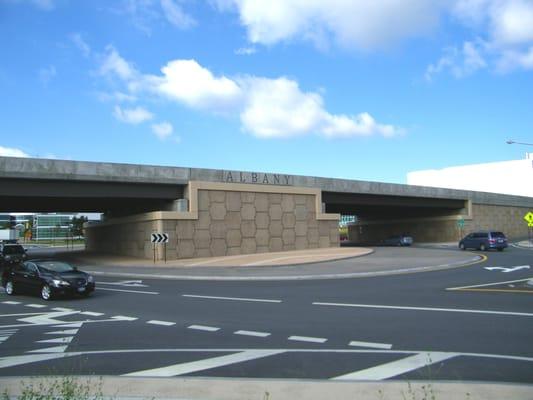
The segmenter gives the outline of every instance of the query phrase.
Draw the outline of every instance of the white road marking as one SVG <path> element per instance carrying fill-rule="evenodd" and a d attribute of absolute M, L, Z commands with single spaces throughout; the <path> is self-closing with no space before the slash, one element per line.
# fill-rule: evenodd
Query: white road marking
<path fill-rule="evenodd" d="M 0 368 L 5 368 L 19 365 L 23 365 L 36 362 L 74 356 L 78 355 L 78 353 L 63 353 L 59 354 L 55 353 L 53 354 L 43 354 L 27 355 L 6 357 L 0 358 Z"/>
<path fill-rule="evenodd" d="M 49 332 L 45 332 L 45 334 L 52 335 L 62 334 L 67 335 L 74 335 L 80 330 L 76 329 L 70 329 L 68 330 L 64 330 Z"/>
<path fill-rule="evenodd" d="M 151 320 L 146 322 L 149 324 L 159 325 L 166 326 L 171 326 L 176 324 L 175 322 L 171 322 L 155 320 Z"/>
<path fill-rule="evenodd" d="M 40 312 L 35 312 L 33 313 L 23 313 L 5 314 L 1 314 L 0 317 L 7 317 L 20 316 L 37 315 L 41 315 L 44 313 Z"/>
<path fill-rule="evenodd" d="M 192 325 L 187 327 L 189 329 L 205 331 L 211 332 L 215 332 L 221 329 L 219 327 L 215 327 L 199 325 Z"/>
<path fill-rule="evenodd" d="M 96 282 L 97 284 L 114 285 L 118 286 L 135 287 L 148 287 L 148 285 L 142 284 L 142 280 L 124 280 L 126 281 L 112 282 L 102 282 L 100 281 Z"/>
<path fill-rule="evenodd" d="M 94 316 L 100 316 L 104 315 L 104 313 L 96 312 L 84 311 L 86 312 L 84 312 L 79 313 L 83 315 Z"/>
<path fill-rule="evenodd" d="M 68 337 L 63 337 L 50 339 L 40 340 L 36 342 L 38 343 L 69 343 L 73 340 L 74 336 L 66 336 Z"/>
<path fill-rule="evenodd" d="M 212 296 L 196 295 L 192 295 L 185 294 L 181 295 L 184 297 L 195 298 L 210 299 L 221 300 L 242 301 L 255 302 L 276 303 L 282 303 L 282 301 L 280 300 L 261 299 L 251 298 L 242 298 L 228 297 Z"/>
<path fill-rule="evenodd" d="M 489 286 L 506 284 L 520 282 L 529 281 L 527 280 L 533 279 L 533 277 L 528 278 L 508 281 L 497 282 L 485 284 L 474 285 L 457 287 L 449 288 L 445 289 L 450 291 L 454 290 L 458 290 L 472 288 L 482 287 Z"/>
<path fill-rule="evenodd" d="M 159 295 L 159 293 L 157 292 L 145 291 L 131 290 L 119 289 L 103 288 L 99 287 L 98 290 L 111 291 L 122 292 L 133 293 L 144 294 Z"/>
<path fill-rule="evenodd" d="M 452 358 L 459 354 L 453 353 L 431 352 L 429 353 L 422 353 L 414 355 L 398 360 L 362 370 L 342 375 L 332 378 L 334 380 L 369 380 L 371 381 L 382 380 L 395 377 L 426 366 Z"/>
<path fill-rule="evenodd" d="M 15 301 L 4 301 L 1 303 L 5 304 L 14 305 L 21 304 L 21 302 Z"/>
<path fill-rule="evenodd" d="M 308 337 L 302 336 L 291 336 L 287 339 L 293 341 L 298 341 L 316 343 L 324 343 L 328 340 L 325 338 Z"/>
<path fill-rule="evenodd" d="M 46 305 L 36 304 L 27 304 L 24 306 L 34 308 L 44 308 L 48 307 Z"/>
<path fill-rule="evenodd" d="M 392 344 L 378 343 L 373 342 L 355 341 L 351 341 L 348 346 L 364 347 L 380 349 L 390 349 L 392 348 Z"/>
<path fill-rule="evenodd" d="M 52 308 L 52 310 L 57 311 L 74 311 L 74 310 L 70 308 L 56 307 L 54 308 Z"/>
<path fill-rule="evenodd" d="M 420 311 L 450 312 L 463 313 L 497 315 L 533 317 L 533 313 L 510 312 L 502 311 L 467 309 L 441 308 L 420 307 L 398 306 L 377 305 L 361 304 L 338 303 L 316 302 L 312 302 L 313 305 L 329 306 L 362 308 L 385 309 Z"/>
<path fill-rule="evenodd" d="M 530 269 L 530 266 L 528 265 L 522 265 L 524 266 L 506 267 L 485 267 L 483 268 L 490 271 L 499 270 L 504 273 L 514 272 L 515 271 L 523 269 Z"/>
<path fill-rule="evenodd" d="M 68 346 L 69 345 L 65 345 L 63 346 L 59 346 L 51 347 L 40 349 L 29 351 L 26 353 L 61 353 L 65 351 Z"/>
<path fill-rule="evenodd" d="M 139 318 L 133 317 L 125 316 L 117 315 L 119 316 L 114 316 L 110 318 L 114 320 L 129 321 L 134 321 L 138 319 Z"/>
<path fill-rule="evenodd" d="M 254 331 L 240 330 L 235 332 L 234 333 L 234 334 L 239 335 L 249 336 L 260 337 L 267 337 L 271 335 L 271 333 Z"/>
<path fill-rule="evenodd" d="M 233 364 L 253 360 L 283 353 L 285 351 L 275 350 L 248 350 L 239 353 L 222 356 L 196 361 L 172 365 L 165 367 L 139 371 L 123 375 L 124 376 L 161 377 L 169 377 L 182 375 L 211 369 Z"/>
<path fill-rule="evenodd" d="M 76 328 L 80 328 L 83 324 L 83 322 L 76 322 L 72 323 L 68 323 L 60 325 L 55 325 L 52 327 L 59 327 Z"/>

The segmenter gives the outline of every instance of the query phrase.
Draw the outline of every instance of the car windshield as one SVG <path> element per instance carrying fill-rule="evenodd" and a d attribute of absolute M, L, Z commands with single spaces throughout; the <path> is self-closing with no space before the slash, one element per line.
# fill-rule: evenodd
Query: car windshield
<path fill-rule="evenodd" d="M 494 238 L 505 238 L 505 235 L 501 232 L 491 232 L 491 236 Z"/>
<path fill-rule="evenodd" d="M 4 254 L 19 254 L 24 253 L 24 248 L 20 245 L 15 245 L 11 246 L 5 246 L 4 249 Z"/>
<path fill-rule="evenodd" d="M 55 262 L 42 262 L 37 265 L 42 269 L 53 272 L 65 272 L 74 271 L 75 269 L 74 267 L 67 263 L 63 262 L 57 262 L 53 261 Z"/>

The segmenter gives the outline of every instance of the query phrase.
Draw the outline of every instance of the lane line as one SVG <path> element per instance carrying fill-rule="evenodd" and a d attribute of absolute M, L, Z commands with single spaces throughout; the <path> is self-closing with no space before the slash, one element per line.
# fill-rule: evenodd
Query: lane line
<path fill-rule="evenodd" d="M 383 309 L 405 310 L 410 311 L 424 311 L 447 312 L 479 314 L 514 316 L 518 316 L 533 317 L 533 313 L 510 312 L 502 311 L 467 309 L 439 308 L 421 307 L 399 306 L 378 305 L 362 304 L 337 303 L 319 302 L 312 302 L 313 305 L 327 306 L 360 308 Z"/>
<path fill-rule="evenodd" d="M 176 324 L 175 322 L 171 322 L 155 320 L 151 320 L 146 322 L 149 324 L 165 326 L 171 326 Z"/>
<path fill-rule="evenodd" d="M 508 281 L 497 282 L 485 284 L 474 285 L 457 287 L 448 288 L 445 290 L 450 290 L 450 291 L 454 290 L 458 290 L 470 288 L 475 288 L 489 286 L 505 284 L 512 283 L 527 281 L 533 278 L 527 278 L 523 279 Z"/>
<path fill-rule="evenodd" d="M 298 341 L 316 343 L 324 343 L 329 339 L 323 338 L 312 337 L 298 336 L 291 336 L 287 339 L 293 341 Z"/>
<path fill-rule="evenodd" d="M 527 289 L 484 289 L 478 288 L 476 289 L 458 289 L 455 291 L 461 291 L 482 292 L 497 292 L 512 293 L 533 294 L 533 290 Z"/>
<path fill-rule="evenodd" d="M 355 341 L 351 341 L 348 346 L 360 347 L 364 347 L 380 349 L 390 349 L 392 348 L 392 344 L 378 343 L 373 342 Z"/>
<path fill-rule="evenodd" d="M 122 289 L 118 289 L 104 288 L 98 287 L 98 290 L 122 292 L 132 293 L 147 294 L 155 295 L 159 295 L 159 292 L 144 291 L 130 290 Z"/>
<path fill-rule="evenodd" d="M 84 311 L 86 312 L 84 312 L 79 313 L 83 315 L 94 316 L 100 316 L 104 315 L 104 313 L 96 312 Z"/>
<path fill-rule="evenodd" d="M 241 301 L 255 302 L 276 303 L 282 303 L 282 300 L 259 299 L 253 298 L 243 298 L 229 297 L 213 296 L 195 295 L 183 294 L 182 297 L 195 298 L 209 299 L 220 300 Z"/>
<path fill-rule="evenodd" d="M 32 308 L 44 308 L 48 307 L 46 305 L 36 304 L 27 304 L 24 306 Z"/>
<path fill-rule="evenodd" d="M 249 336 L 258 337 L 267 337 L 271 335 L 271 333 L 254 331 L 240 330 L 235 332 L 234 333 L 234 334 L 239 335 Z"/>
<path fill-rule="evenodd" d="M 57 311 L 67 312 L 74 311 L 74 310 L 70 308 L 56 307 L 54 308 L 52 308 L 52 310 Z"/>
<path fill-rule="evenodd" d="M 117 316 L 112 316 L 111 319 L 113 320 L 130 321 L 134 321 L 138 319 L 139 318 L 134 317 L 124 316 L 119 315 Z"/>
<path fill-rule="evenodd" d="M 238 353 L 185 363 L 176 364 L 165 367 L 158 368 L 139 371 L 122 375 L 123 376 L 152 377 L 169 377 L 182 375 L 211 369 L 262 358 L 283 353 L 285 351 L 273 350 L 249 350 Z"/>
<path fill-rule="evenodd" d="M 21 302 L 15 301 L 4 301 L 1 303 L 5 304 L 14 305 L 21 304 Z"/>
<path fill-rule="evenodd" d="M 219 327 L 215 327 L 199 325 L 192 325 L 187 327 L 189 329 L 205 331 L 211 332 L 215 332 L 221 329 Z"/>
<path fill-rule="evenodd" d="M 457 356 L 458 354 L 454 353 L 432 352 L 427 353 L 421 353 L 377 366 L 365 369 L 342 375 L 332 378 L 332 380 L 368 380 L 372 381 L 388 379 L 400 375 L 407 373 L 414 370 L 434 364 Z"/>

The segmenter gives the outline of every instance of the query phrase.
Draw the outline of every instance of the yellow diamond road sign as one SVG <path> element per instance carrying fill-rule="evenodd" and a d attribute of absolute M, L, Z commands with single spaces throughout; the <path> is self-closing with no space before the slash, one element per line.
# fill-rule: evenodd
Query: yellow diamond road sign
<path fill-rule="evenodd" d="M 524 218 L 528 223 L 529 226 L 532 226 L 533 224 L 533 212 L 528 212 L 524 217 Z"/>

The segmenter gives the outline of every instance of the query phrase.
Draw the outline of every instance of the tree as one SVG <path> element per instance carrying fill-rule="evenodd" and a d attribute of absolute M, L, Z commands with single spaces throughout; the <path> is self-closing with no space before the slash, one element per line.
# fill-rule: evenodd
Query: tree
<path fill-rule="evenodd" d="M 71 221 L 72 227 L 72 235 L 75 236 L 83 236 L 83 224 L 87 222 L 88 222 L 88 218 L 86 216 L 83 216 L 79 217 L 72 217 Z"/>

